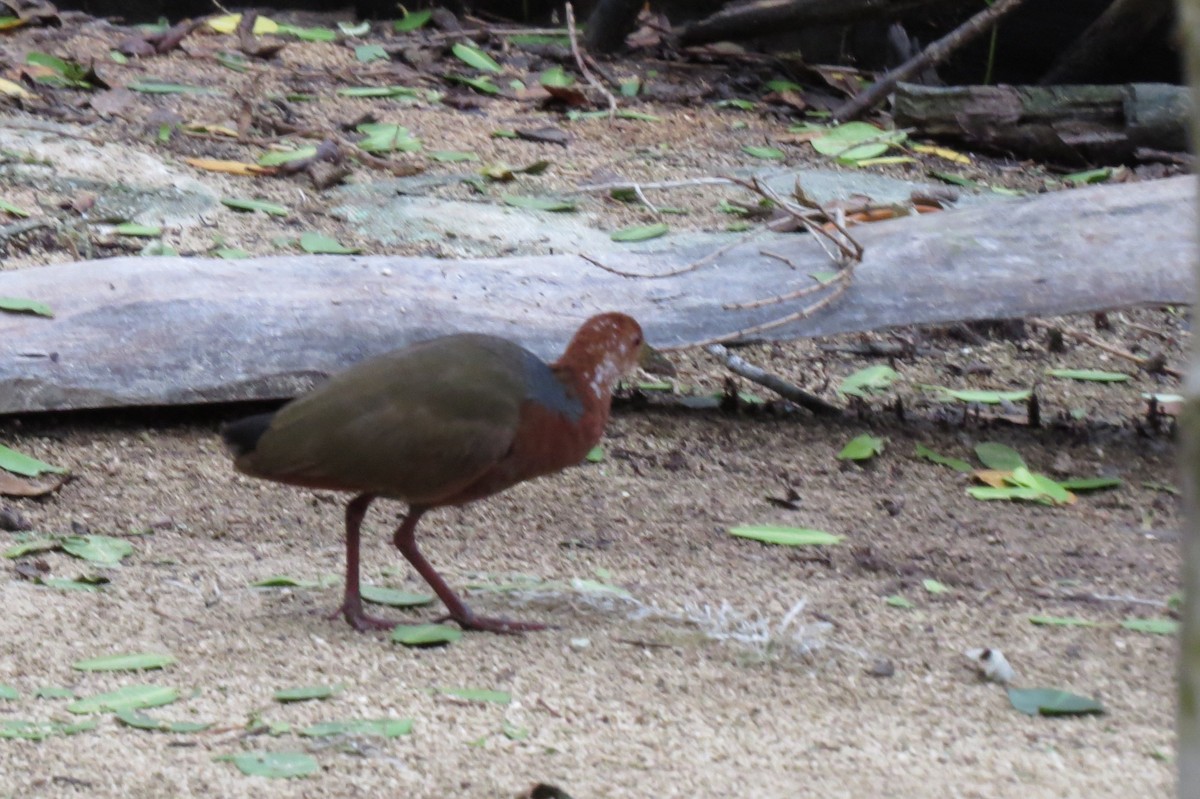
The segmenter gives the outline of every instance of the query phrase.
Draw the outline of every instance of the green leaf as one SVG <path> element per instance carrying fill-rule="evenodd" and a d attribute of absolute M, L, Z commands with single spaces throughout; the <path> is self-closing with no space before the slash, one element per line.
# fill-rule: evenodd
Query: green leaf
<path fill-rule="evenodd" d="M 755 103 L 751 101 L 743 99 L 728 99 L 719 101 L 713 105 L 717 108 L 732 108 L 745 111 L 753 111 L 756 107 Z"/>
<path fill-rule="evenodd" d="M 930 171 L 929 174 L 937 179 L 949 184 L 970 188 L 978 188 L 982 185 L 979 182 L 957 174 L 938 171 Z"/>
<path fill-rule="evenodd" d="M 904 609 L 913 609 L 915 606 L 912 602 L 900 595 L 893 595 L 885 598 L 885 603 L 889 606 Z"/>
<path fill-rule="evenodd" d="M 868 434 L 864 434 L 854 438 L 846 444 L 836 457 L 842 460 L 862 461 L 867 460 L 881 453 L 884 448 L 885 440 Z"/>
<path fill-rule="evenodd" d="M 487 76 L 476 78 L 459 75 L 448 75 L 448 79 L 464 84 L 482 93 L 493 95 L 501 93 L 501 89 L 497 86 Z"/>
<path fill-rule="evenodd" d="M 565 35 L 543 34 L 511 34 L 506 36 L 507 40 L 512 44 L 525 47 L 534 46 L 549 45 L 566 48 L 570 47 L 570 37 Z"/>
<path fill-rule="evenodd" d="M 1003 444 L 992 442 L 981 442 L 975 446 L 975 452 L 978 458 L 987 468 L 1000 471 L 1011 471 L 1026 464 L 1020 454 L 1013 449 Z"/>
<path fill-rule="evenodd" d="M 319 771 L 319 765 L 316 759 L 310 755 L 300 752 L 247 752 L 238 754 L 217 756 L 215 760 L 232 762 L 243 773 L 249 776 L 256 776 L 270 778 L 292 778 L 308 776 Z"/>
<path fill-rule="evenodd" d="M 251 212 L 259 211 L 274 216 L 287 216 L 290 210 L 285 206 L 261 200 L 234 198 L 222 198 L 220 202 L 233 210 Z"/>
<path fill-rule="evenodd" d="M 154 237 L 161 236 L 163 231 L 161 227 L 141 224 L 130 222 L 115 225 L 114 231 L 119 235 L 134 237 Z"/>
<path fill-rule="evenodd" d="M 843 379 L 836 391 L 840 394 L 847 394 L 860 397 L 866 397 L 868 393 L 887 390 L 899 376 L 898 372 L 886 364 L 880 364 L 861 369 Z"/>
<path fill-rule="evenodd" d="M 766 525 L 745 525 L 731 528 L 729 531 L 732 535 L 766 543 L 790 546 L 813 546 L 836 545 L 843 541 L 843 536 L 835 535 L 819 530 L 786 526 Z"/>
<path fill-rule="evenodd" d="M 37 580 L 38 584 L 48 588 L 59 590 L 90 591 L 94 592 L 99 591 L 102 587 L 110 582 L 108 578 L 100 576 L 84 576 L 77 579 L 53 578 L 42 578 Z"/>
<path fill-rule="evenodd" d="M 973 498 L 986 501 L 991 500 L 1020 500 L 1050 503 L 1049 499 L 1040 489 L 1016 486 L 1008 487 L 974 486 L 967 489 L 968 494 Z"/>
<path fill-rule="evenodd" d="M 37 315 L 53 319 L 54 313 L 48 305 L 32 300 L 20 298 L 0 296 L 0 311 L 16 313 L 25 313 Z"/>
<path fill-rule="evenodd" d="M 1051 369 L 1046 372 L 1049 376 L 1080 381 L 1103 382 L 1124 382 L 1131 379 L 1130 375 L 1118 372 L 1098 370 L 1076 369 Z"/>
<path fill-rule="evenodd" d="M 903 131 L 886 131 L 866 122 L 849 122 L 834 127 L 826 134 L 811 141 L 813 149 L 821 154 L 836 157 L 841 163 L 851 163 L 880 156 L 893 146 L 904 142 L 906 135 Z"/>
<path fill-rule="evenodd" d="M 55 735 L 70 735 L 94 729 L 99 724 L 97 719 L 89 719 L 78 723 L 67 724 L 45 721 L 7 720 L 0 721 L 0 739 L 22 739 L 39 741 Z"/>
<path fill-rule="evenodd" d="M 747 145 L 742 147 L 743 152 L 756 158 L 767 160 L 782 160 L 787 156 L 784 152 L 777 148 L 767 146 Z"/>
<path fill-rule="evenodd" d="M 1114 477 L 1095 477 L 1091 478 L 1074 478 L 1057 482 L 1064 489 L 1074 492 L 1083 492 L 1108 489 L 1122 486 L 1122 480 Z"/>
<path fill-rule="evenodd" d="M 642 112 L 623 109 L 614 114 L 617 118 L 645 122 L 657 122 L 662 121 L 662 117 Z M 606 112 L 601 112 L 602 117 Z"/>
<path fill-rule="evenodd" d="M 105 565 L 115 565 L 135 551 L 131 543 L 123 539 L 100 535 L 88 535 L 80 537 L 75 536 L 68 537 L 62 541 L 62 550 L 71 555 L 88 561 Z"/>
<path fill-rule="evenodd" d="M 337 584 L 341 578 L 337 575 L 324 575 L 314 580 L 307 580 L 286 575 L 273 575 L 250 584 L 251 587 L 270 588 L 280 587 L 311 588 L 322 588 Z"/>
<path fill-rule="evenodd" d="M 220 258 L 228 260 L 235 260 L 250 258 L 252 254 L 239 248 L 220 247 L 212 251 L 212 254 Z"/>
<path fill-rule="evenodd" d="M 765 83 L 764 85 L 768 92 L 782 93 L 789 91 L 804 91 L 804 86 L 789 80 L 779 79 L 774 79 Z"/>
<path fill-rule="evenodd" d="M 8 559 L 15 559 L 30 554 L 58 549 L 62 542 L 58 539 L 40 538 L 21 542 L 10 547 L 4 552 L 4 557 Z"/>
<path fill-rule="evenodd" d="M 505 721 L 502 724 L 502 732 L 508 740 L 520 741 L 528 739 L 530 735 L 530 730 L 526 727 L 515 725 Z"/>
<path fill-rule="evenodd" d="M 413 727 L 413 721 L 410 717 L 401 719 L 392 719 L 333 721 L 317 723 L 298 730 L 299 734 L 308 737 L 327 737 L 341 735 L 353 735 L 376 736 L 390 739 L 410 734 Z"/>
<path fill-rule="evenodd" d="M 1121 622 L 1122 627 L 1131 631 L 1162 635 L 1175 635 L 1179 629 L 1179 623 L 1173 619 L 1159 618 L 1157 619 L 1126 619 Z"/>
<path fill-rule="evenodd" d="M 444 695 L 462 699 L 470 701 L 492 703 L 504 705 L 511 703 L 511 694 L 507 692 L 487 689 L 455 688 L 444 688 L 439 691 Z"/>
<path fill-rule="evenodd" d="M 153 653 L 135 653 L 129 654 L 111 655 L 76 661 L 71 668 L 82 671 L 126 671 L 160 669 L 175 663 L 176 659 L 169 654 Z"/>
<path fill-rule="evenodd" d="M 393 27 L 395 32 L 400 33 L 404 33 L 411 32 L 420 28 L 427 24 L 431 18 L 432 14 L 432 10 L 427 9 L 408 13 L 407 10 L 402 18 L 395 20 Z"/>
<path fill-rule="evenodd" d="M 369 63 L 376 60 L 388 60 L 389 56 L 387 52 L 381 45 L 375 44 L 357 45 L 354 49 L 356 60 L 361 63 Z"/>
<path fill-rule="evenodd" d="M 14 687 L 6 684 L 0 684 L 0 700 L 15 700 L 19 698 L 20 694 Z"/>
<path fill-rule="evenodd" d="M 954 400 L 967 403 L 994 404 L 1022 402 L 1028 400 L 1032 394 L 1032 390 L 1007 391 L 1009 392 L 982 390 L 957 390 L 935 385 L 922 385 L 922 389 L 940 392 L 939 401 L 945 401 Z"/>
<path fill-rule="evenodd" d="M 287 150 L 278 150 L 265 153 L 257 159 L 258 165 L 266 167 L 272 167 L 296 161 L 314 157 L 317 152 L 317 147 L 313 145 Z"/>
<path fill-rule="evenodd" d="M 306 28 L 280 23 L 278 25 L 277 32 L 282 35 L 290 34 L 303 41 L 318 42 L 334 42 L 337 38 L 337 33 L 331 29 L 318 27 L 312 27 Z"/>
<path fill-rule="evenodd" d="M 153 685 L 130 685 L 117 690 L 80 699 L 67 706 L 69 712 L 77 714 L 87 714 L 103 712 L 113 712 L 162 706 L 176 701 L 179 695 L 177 690 L 169 687 Z"/>
<path fill-rule="evenodd" d="M 1099 625 L 1095 622 L 1077 617 L 1062 617 L 1041 615 L 1029 616 L 1030 623 L 1039 626 L 1087 627 L 1094 627 Z"/>
<path fill-rule="evenodd" d="M 309 685 L 280 689 L 274 693 L 274 699 L 279 702 L 284 703 L 304 701 L 329 698 L 342 690 L 342 686 Z"/>
<path fill-rule="evenodd" d="M 542 72 L 539 78 L 539 82 L 542 86 L 556 88 L 566 88 L 574 85 L 575 80 L 571 75 L 567 74 L 561 66 L 555 65 Z"/>
<path fill-rule="evenodd" d="M 450 163 L 471 162 L 480 160 L 478 154 L 470 151 L 461 151 L 440 150 L 430 152 L 429 155 L 435 161 L 446 163 Z"/>
<path fill-rule="evenodd" d="M 335 92 L 340 96 L 356 98 L 411 98 L 415 99 L 421 97 L 421 90 L 395 85 L 389 86 L 362 86 L 342 87 Z"/>
<path fill-rule="evenodd" d="M 649 225 L 629 227 L 613 232 L 610 236 L 611 240 L 618 242 L 639 242 L 663 236 L 669 231 L 669 226 L 665 223 L 657 223 Z"/>
<path fill-rule="evenodd" d="M 511 195 L 502 195 L 502 201 L 509 206 L 532 210 L 551 212 L 566 212 L 575 211 L 577 206 L 574 201 L 561 199 Z"/>
<path fill-rule="evenodd" d="M 1074 496 L 1056 482 L 1042 474 L 1030 472 L 1025 466 L 1020 466 L 1013 469 L 1012 474 L 1005 479 L 1009 482 L 1018 486 L 1036 489 L 1056 504 L 1067 504 L 1071 502 Z"/>
<path fill-rule="evenodd" d="M 149 80 L 135 80 L 125 85 L 131 91 L 150 94 L 177 94 L 200 95 L 221 95 L 225 93 L 219 88 L 195 86 L 183 84 Z"/>
<path fill-rule="evenodd" d="M 214 57 L 218 64 L 226 68 L 239 73 L 243 73 L 249 71 L 249 62 L 247 58 L 239 53 L 225 52 L 217 52 Z"/>
<path fill-rule="evenodd" d="M 1062 175 L 1064 181 L 1077 185 L 1081 185 L 1098 183 L 1106 181 L 1112 177 L 1114 170 L 1110 166 Z"/>
<path fill-rule="evenodd" d="M 642 88 L 642 81 L 637 77 L 621 80 L 619 84 L 619 91 L 622 97 L 633 98 L 638 95 Z"/>
<path fill-rule="evenodd" d="M 360 253 L 362 248 L 350 247 L 343 245 L 334 238 L 312 231 L 307 231 L 301 235 L 299 242 L 301 248 L 306 252 L 312 254 L 322 254 L 345 255 Z"/>
<path fill-rule="evenodd" d="M 378 586 L 370 585 L 363 585 L 360 590 L 360 595 L 364 600 L 372 603 L 394 607 L 411 607 L 427 605 L 434 601 L 434 597 L 428 594 L 416 593 Z"/>
<path fill-rule="evenodd" d="M 585 461 L 592 463 L 598 463 L 603 461 L 605 457 L 605 453 L 603 447 L 599 445 L 597 445 L 590 450 L 585 457 Z"/>
<path fill-rule="evenodd" d="M 463 634 L 461 630 L 446 625 L 436 624 L 423 624 L 419 625 L 398 625 L 391 634 L 391 641 L 408 646 L 432 646 L 449 644 L 460 640 Z"/>
<path fill-rule="evenodd" d="M 182 721 L 170 722 L 154 718 L 139 711 L 126 709 L 116 713 L 117 720 L 121 723 L 137 729 L 175 733 L 195 733 L 205 731 L 214 725 L 206 723 Z"/>
<path fill-rule="evenodd" d="M 936 452 L 918 443 L 915 450 L 915 455 L 919 457 L 937 464 L 949 467 L 960 473 L 970 473 L 974 471 L 974 467 L 966 461 L 959 459 L 940 455 Z"/>
<path fill-rule="evenodd" d="M 1013 707 L 1019 711 L 1028 715 L 1048 715 L 1046 716 L 1100 714 L 1105 712 L 1101 704 L 1096 700 L 1057 689 L 1026 689 L 1008 688 L 1008 696 Z"/>
<path fill-rule="evenodd" d="M 452 48 L 453 55 L 469 66 L 483 72 L 500 73 L 502 70 L 498 63 L 485 53 L 477 48 L 468 45 L 464 43 L 456 43 Z"/>
<path fill-rule="evenodd" d="M 413 136 L 407 128 L 392 123 L 364 123 L 356 127 L 356 131 L 365 136 L 358 143 L 358 147 L 367 152 L 373 153 L 398 151 L 403 152 L 415 152 L 420 150 L 422 146 L 419 140 Z"/>
<path fill-rule="evenodd" d="M 67 473 L 67 469 L 49 464 L 18 452 L 0 444 L 0 468 L 22 476 L 33 477 L 49 472 L 59 474 Z"/>
<path fill-rule="evenodd" d="M 942 594 L 947 593 L 951 590 L 947 586 L 934 579 L 925 579 L 921 582 L 924 589 L 931 594 Z"/>
<path fill-rule="evenodd" d="M 14 216 L 25 218 L 30 217 L 30 212 L 23 209 L 7 200 L 0 198 L 0 210 Z"/>

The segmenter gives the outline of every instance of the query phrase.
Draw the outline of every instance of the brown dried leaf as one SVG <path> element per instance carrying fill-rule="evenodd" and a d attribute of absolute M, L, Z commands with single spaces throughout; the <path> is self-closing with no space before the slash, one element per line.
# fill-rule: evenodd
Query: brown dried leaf
<path fill-rule="evenodd" d="M 51 474 L 36 478 L 28 478 L 19 476 L 6 471 L 0 470 L 0 495 L 22 497 L 39 497 L 56 491 L 63 485 L 67 478 L 66 474 Z"/>

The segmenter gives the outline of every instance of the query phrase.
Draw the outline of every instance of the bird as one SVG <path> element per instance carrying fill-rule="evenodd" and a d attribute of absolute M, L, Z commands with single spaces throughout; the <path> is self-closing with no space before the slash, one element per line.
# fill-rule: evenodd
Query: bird
<path fill-rule="evenodd" d="M 358 631 L 393 629 L 397 624 L 365 614 L 360 593 L 359 560 L 360 527 L 371 503 L 378 497 L 402 501 L 409 507 L 393 536 L 394 545 L 435 592 L 452 620 L 465 630 L 516 633 L 545 629 L 543 624 L 476 615 L 421 554 L 414 537 L 417 524 L 430 509 L 469 503 L 580 463 L 601 438 L 609 416 L 613 389 L 619 378 L 641 364 L 661 372 L 671 372 L 663 356 L 646 344 L 640 324 L 623 313 L 603 313 L 585 320 L 559 358 L 550 364 L 515 342 L 488 334 L 460 333 L 431 339 L 363 360 L 272 412 L 254 415 L 223 425 L 221 434 L 234 459 L 234 469 L 246 475 L 301 487 L 354 493 L 345 508 L 346 577 L 340 614 Z"/>

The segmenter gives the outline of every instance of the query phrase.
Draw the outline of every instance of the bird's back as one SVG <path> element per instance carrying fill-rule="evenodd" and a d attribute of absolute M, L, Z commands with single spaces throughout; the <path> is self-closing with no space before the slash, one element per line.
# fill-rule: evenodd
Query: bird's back
<path fill-rule="evenodd" d="M 372 358 L 345 370 L 265 419 L 254 417 L 230 426 L 225 433 L 241 471 L 252 475 L 304 486 L 375 493 L 421 504 L 436 504 L 462 490 L 502 459 L 510 449 L 520 421 L 522 404 L 534 393 L 569 412 L 569 404 L 546 364 L 519 345 L 491 335 L 461 334 L 436 339 Z"/>

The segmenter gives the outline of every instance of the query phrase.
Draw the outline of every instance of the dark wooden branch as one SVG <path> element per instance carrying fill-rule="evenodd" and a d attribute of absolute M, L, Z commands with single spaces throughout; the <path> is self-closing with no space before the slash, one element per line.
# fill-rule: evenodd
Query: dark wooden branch
<path fill-rule="evenodd" d="M 884 75 L 869 88 L 846 102 L 833 112 L 834 119 L 839 122 L 855 118 L 876 105 L 895 89 L 896 85 L 914 75 L 942 61 L 957 49 L 987 30 L 1007 14 L 1019 7 L 1024 0 L 997 0 L 993 4 L 969 19 L 949 34 L 933 42 L 919 54 Z"/>
<path fill-rule="evenodd" d="M 751 37 L 801 29 L 807 26 L 845 23 L 865 19 L 884 19 L 894 17 L 918 7 L 947 2 L 949 0 L 760 0 L 756 2 L 728 8 L 684 27 L 680 35 L 680 42 L 686 46 L 705 44 L 711 42 L 743 39 Z"/>
<path fill-rule="evenodd" d="M 1134 54 L 1145 45 L 1148 35 L 1170 16 L 1174 5 L 1173 0 L 1114 0 L 1110 6 L 1062 53 L 1038 83 L 1042 85 L 1077 83 L 1102 83 L 1111 66 Z"/>

